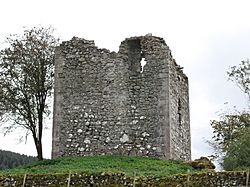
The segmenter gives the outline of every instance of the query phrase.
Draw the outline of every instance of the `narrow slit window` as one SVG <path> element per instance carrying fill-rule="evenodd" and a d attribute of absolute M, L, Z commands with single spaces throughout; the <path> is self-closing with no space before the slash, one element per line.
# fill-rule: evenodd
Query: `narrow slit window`
<path fill-rule="evenodd" d="M 178 111 L 177 116 L 178 114 L 178 121 L 180 127 L 182 123 L 181 109 L 181 99 L 178 99 Z"/>

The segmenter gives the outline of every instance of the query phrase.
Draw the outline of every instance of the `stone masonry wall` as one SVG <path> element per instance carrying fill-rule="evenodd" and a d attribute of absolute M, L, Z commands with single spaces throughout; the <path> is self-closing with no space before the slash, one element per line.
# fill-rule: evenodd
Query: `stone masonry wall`
<path fill-rule="evenodd" d="M 191 174 L 187 175 L 183 174 L 172 176 L 164 177 L 160 177 L 144 176 L 146 177 L 127 176 L 123 174 L 117 173 L 84 173 L 62 174 L 38 175 L 0 175 L 0 186 L 7 186 L 5 187 L 14 186 L 39 187 L 43 186 L 43 187 L 47 186 L 51 187 L 56 186 L 66 187 L 71 186 L 84 186 L 89 187 L 93 186 L 112 187 L 133 187 L 135 186 L 146 187 L 150 186 L 155 187 L 207 187 L 248 187 L 250 183 L 249 178 L 249 172 L 202 172 L 204 173 Z"/>
<path fill-rule="evenodd" d="M 168 47 L 162 38 L 147 35 L 145 36 L 128 38 L 120 44 L 119 53 L 111 52 L 105 49 L 100 49 L 95 46 L 94 42 L 74 37 L 72 40 L 63 43 L 57 48 L 55 60 L 55 87 L 54 106 L 53 129 L 53 140 L 52 157 L 68 155 L 91 155 L 110 154 L 125 155 L 152 156 L 167 159 L 191 159 L 190 144 L 189 109 L 188 92 L 188 79 L 183 73 L 181 69 L 175 62 Z M 143 58 L 147 64 L 144 67 L 140 64 Z"/>
<path fill-rule="evenodd" d="M 191 145 L 190 135 L 189 112 L 189 102 L 188 83 L 187 78 L 182 72 L 182 68 L 176 64 L 176 63 L 173 59 L 170 63 L 170 89 L 169 87 L 170 95 L 170 129 L 171 149 L 171 158 L 180 158 L 185 160 L 190 159 L 191 151 L 190 149 Z"/>

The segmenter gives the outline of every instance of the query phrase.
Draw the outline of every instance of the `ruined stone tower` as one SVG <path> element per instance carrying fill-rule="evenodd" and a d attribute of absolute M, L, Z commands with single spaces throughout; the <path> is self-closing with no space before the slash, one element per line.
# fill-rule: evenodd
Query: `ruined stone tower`
<path fill-rule="evenodd" d="M 150 156 L 166 159 L 183 159 L 187 160 L 191 159 L 190 136 L 189 107 L 188 79 L 180 67 L 171 56 L 171 51 L 162 38 L 147 35 L 145 36 L 128 38 L 122 42 L 117 53 L 104 49 L 100 49 L 95 46 L 94 42 L 74 37 L 71 41 L 63 42 L 56 50 L 55 63 L 55 84 L 53 130 L 53 142 L 52 157 L 68 155 L 101 155 L 108 154 L 127 155 Z M 145 61 L 146 65 L 143 67 L 141 61 Z"/>

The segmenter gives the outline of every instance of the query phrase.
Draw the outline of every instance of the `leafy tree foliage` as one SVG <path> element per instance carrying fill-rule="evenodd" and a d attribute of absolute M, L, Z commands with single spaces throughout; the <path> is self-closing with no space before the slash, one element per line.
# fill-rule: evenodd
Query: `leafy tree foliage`
<path fill-rule="evenodd" d="M 28 164 L 37 160 L 35 157 L 34 157 L 23 155 L 16 153 L 8 151 L 0 150 L 0 170 L 4 169 L 8 169 L 15 168 L 15 167 Z"/>
<path fill-rule="evenodd" d="M 222 152 L 227 152 L 231 144 L 232 144 L 241 137 L 244 132 L 242 129 L 244 129 L 248 127 L 250 127 L 250 114 L 246 112 L 241 112 L 235 111 L 235 113 L 229 114 L 222 114 L 220 117 L 222 118 L 219 120 L 215 120 L 211 121 L 211 125 L 213 129 L 213 135 L 214 133 L 213 139 L 218 147 L 218 148 L 222 150 Z"/>
<path fill-rule="evenodd" d="M 237 138 L 234 142 L 229 145 L 227 152 L 224 158 L 223 164 L 222 164 L 225 170 L 245 170 L 250 168 L 250 128 L 245 128 L 247 129 L 242 129 L 243 133 L 241 133 L 242 135 Z"/>
<path fill-rule="evenodd" d="M 223 154 L 222 165 L 226 170 L 233 170 L 248 167 L 250 167 L 250 115 L 250 111 L 242 111 L 240 112 L 236 110 L 231 113 L 224 113 L 221 115 L 219 120 L 215 120 L 211 121 L 211 125 L 213 129 L 213 135 L 214 133 L 212 145 L 218 153 Z M 240 62 L 242 63 L 237 66 L 233 66 L 229 72 L 228 71 L 229 80 L 233 81 L 243 92 L 247 94 L 250 100 L 250 60 Z"/>
<path fill-rule="evenodd" d="M 47 98 L 50 97 L 53 85 L 53 78 L 54 66 L 53 61 L 55 48 L 58 43 L 58 39 L 53 36 L 53 29 L 51 28 L 35 27 L 31 29 L 25 30 L 22 35 L 12 35 L 5 40 L 8 47 L 0 51 L 0 109 L 1 123 L 4 127 L 4 132 L 7 133 L 17 128 L 22 128 L 26 130 L 25 136 L 31 134 L 33 138 L 37 152 L 37 156 L 39 160 L 43 160 L 42 145 L 42 134 L 44 126 L 44 117 L 49 114 Z"/>
<path fill-rule="evenodd" d="M 230 80 L 236 83 L 239 88 L 245 93 L 249 96 L 247 97 L 250 98 L 250 62 L 248 58 L 247 60 L 243 61 L 237 66 L 235 66 L 231 67 L 231 71 L 227 72 Z"/>

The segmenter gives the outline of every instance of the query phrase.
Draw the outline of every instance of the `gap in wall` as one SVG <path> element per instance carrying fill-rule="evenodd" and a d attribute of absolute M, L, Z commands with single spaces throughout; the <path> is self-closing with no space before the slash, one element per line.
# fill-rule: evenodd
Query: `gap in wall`
<path fill-rule="evenodd" d="M 141 70 L 140 73 L 143 73 L 144 67 L 145 66 L 147 62 L 146 63 L 145 58 L 142 58 L 140 62 L 141 66 Z"/>

